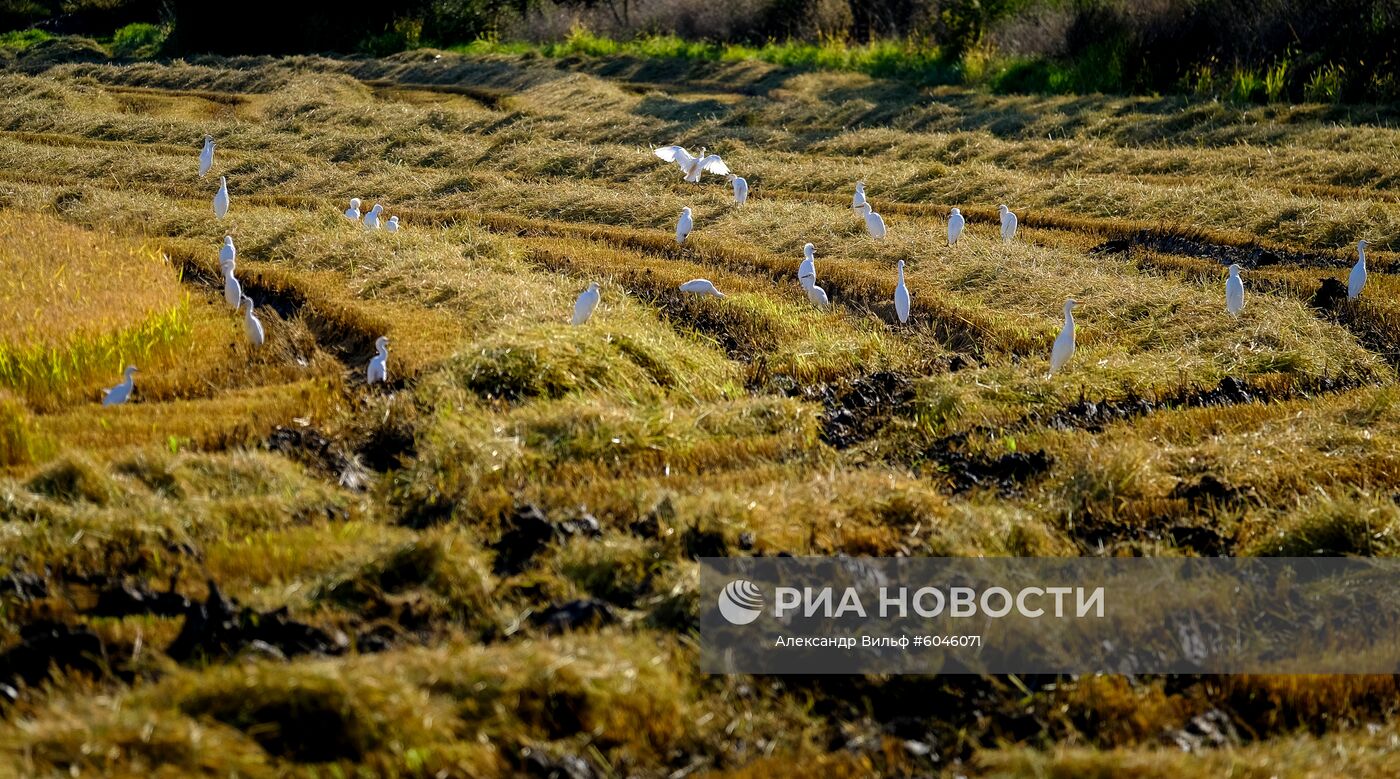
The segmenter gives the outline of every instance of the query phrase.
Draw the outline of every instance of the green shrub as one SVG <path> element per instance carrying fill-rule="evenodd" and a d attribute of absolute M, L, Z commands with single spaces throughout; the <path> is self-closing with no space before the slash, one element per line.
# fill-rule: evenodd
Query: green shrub
<path fill-rule="evenodd" d="M 1340 65 L 1328 63 L 1314 71 L 1310 76 L 1304 87 L 1304 99 L 1310 102 L 1337 103 L 1341 102 L 1345 77 L 1345 68 Z"/>
<path fill-rule="evenodd" d="M 144 23 L 133 23 L 119 29 L 113 34 L 112 51 L 118 56 L 136 58 L 149 58 L 158 54 L 167 36 L 167 29 L 154 24 Z"/>

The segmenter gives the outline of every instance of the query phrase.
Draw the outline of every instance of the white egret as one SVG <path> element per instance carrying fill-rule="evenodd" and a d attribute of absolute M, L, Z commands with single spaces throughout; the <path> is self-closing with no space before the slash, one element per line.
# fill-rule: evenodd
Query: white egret
<path fill-rule="evenodd" d="M 810 243 L 806 243 L 803 248 L 804 254 L 804 259 L 800 265 L 798 271 L 798 280 L 804 287 L 815 283 L 816 278 L 814 262 L 815 249 L 814 245 Z"/>
<path fill-rule="evenodd" d="M 243 296 L 240 283 L 235 276 L 234 264 L 230 263 L 222 266 L 223 279 L 224 283 L 224 296 L 227 303 L 237 311 L 241 303 Z"/>
<path fill-rule="evenodd" d="M 1225 291 L 1227 312 L 1237 317 L 1244 306 L 1244 289 L 1240 275 L 1240 266 L 1236 264 L 1231 264 L 1228 269 L 1229 273 L 1225 283 Z"/>
<path fill-rule="evenodd" d="M 808 283 L 804 285 L 808 297 L 811 302 L 819 307 L 827 307 L 829 304 L 829 299 L 824 289 L 814 283 Z"/>
<path fill-rule="evenodd" d="M 748 183 L 745 178 L 737 176 L 730 173 L 727 177 L 732 185 L 736 205 L 742 205 L 746 202 L 749 191 Z"/>
<path fill-rule="evenodd" d="M 710 281 L 706 279 L 693 279 L 682 284 L 678 287 L 681 291 L 694 294 L 709 295 L 724 299 L 725 295 L 716 289 L 715 285 Z"/>
<path fill-rule="evenodd" d="M 864 214 L 864 208 L 867 204 L 865 189 L 865 182 L 860 179 L 856 184 L 851 207 L 859 214 Z"/>
<path fill-rule="evenodd" d="M 1053 344 L 1050 360 L 1050 369 L 1047 375 L 1047 379 L 1066 364 L 1075 351 L 1075 324 L 1072 314 L 1072 308 L 1078 304 L 1074 299 L 1067 299 L 1064 304 L 1064 323 L 1062 329 Z"/>
<path fill-rule="evenodd" d="M 596 282 L 590 284 L 588 288 L 580 294 L 575 303 L 571 324 L 577 326 L 585 324 L 592 316 L 600 302 L 600 288 Z"/>
<path fill-rule="evenodd" d="M 375 341 L 376 355 L 369 362 L 367 370 L 367 383 L 371 384 L 387 382 L 387 372 L 388 346 L 389 340 L 387 336 L 381 336 Z"/>
<path fill-rule="evenodd" d="M 398 232 L 400 227 L 399 218 L 399 216 L 391 216 L 385 226 L 385 229 L 389 232 Z"/>
<path fill-rule="evenodd" d="M 364 226 L 368 229 L 376 230 L 380 228 L 380 223 L 379 218 L 383 208 L 381 204 L 376 203 L 370 211 L 365 214 L 363 221 Z"/>
<path fill-rule="evenodd" d="M 1365 240 L 1360 240 L 1357 245 L 1359 259 L 1352 269 L 1349 277 L 1348 290 L 1348 300 L 1356 300 L 1361 293 L 1367 280 L 1365 249 L 1369 246 L 1369 242 Z"/>
<path fill-rule="evenodd" d="M 679 217 L 676 228 L 676 240 L 678 244 L 683 244 L 693 228 L 692 212 L 690 207 L 684 207 Z"/>
<path fill-rule="evenodd" d="M 220 186 L 213 200 L 213 209 L 217 218 L 222 219 L 226 214 L 229 208 L 230 200 L 226 182 L 226 177 L 220 177 Z"/>
<path fill-rule="evenodd" d="M 863 207 L 865 212 L 864 215 L 867 231 L 871 238 L 877 240 L 882 240 L 886 234 L 886 227 L 883 219 L 880 214 L 873 211 L 873 207 L 867 202 Z"/>
<path fill-rule="evenodd" d="M 655 149 L 654 153 L 658 158 L 676 163 L 681 169 L 685 175 L 685 180 L 692 183 L 699 182 L 703 172 L 708 172 L 720 175 L 728 175 L 730 171 L 719 155 L 706 155 L 706 149 L 702 146 L 699 156 L 693 156 L 683 147 L 673 145 Z"/>
<path fill-rule="evenodd" d="M 219 256 L 221 267 L 234 264 L 236 260 L 236 250 L 232 236 L 226 234 Z"/>
<path fill-rule="evenodd" d="M 199 177 L 204 177 L 212 167 L 215 146 L 213 137 L 207 134 L 204 138 L 204 144 L 199 159 Z"/>
<path fill-rule="evenodd" d="M 948 245 L 953 247 L 963 232 L 965 225 L 965 220 L 961 213 L 959 208 L 955 207 L 951 209 L 947 227 Z"/>
<path fill-rule="evenodd" d="M 244 327 L 246 335 L 252 345 L 257 346 L 263 345 L 265 341 L 263 326 L 254 313 L 254 301 L 244 294 L 242 301 L 246 306 L 244 317 Z"/>
<path fill-rule="evenodd" d="M 357 221 L 361 220 L 361 213 L 360 209 L 361 201 L 359 198 L 352 198 L 350 201 L 350 206 L 343 214 L 348 218 Z"/>
<path fill-rule="evenodd" d="M 102 405 L 117 405 L 125 403 L 129 398 L 134 386 L 133 374 L 139 371 L 135 365 L 128 365 L 124 372 L 124 381 L 115 386 L 104 390 Z"/>
<path fill-rule="evenodd" d="M 910 312 L 910 294 L 905 284 L 904 270 L 905 262 L 901 259 L 898 263 L 898 280 L 894 298 L 896 313 L 901 323 L 907 323 Z"/>
<path fill-rule="evenodd" d="M 1004 243 L 1011 243 L 1014 239 L 1018 224 L 1018 218 L 1005 204 L 999 206 L 1001 225 L 1001 236 Z"/>

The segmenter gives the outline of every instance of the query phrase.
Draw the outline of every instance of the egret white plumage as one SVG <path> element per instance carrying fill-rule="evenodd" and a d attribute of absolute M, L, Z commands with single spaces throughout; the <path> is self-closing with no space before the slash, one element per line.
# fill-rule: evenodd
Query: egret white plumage
<path fill-rule="evenodd" d="M 676 230 L 676 240 L 678 244 L 683 244 L 693 228 L 692 212 L 690 207 L 684 207 L 678 219 Z"/>
<path fill-rule="evenodd" d="M 886 235 L 886 227 L 883 219 L 880 214 L 873 211 L 873 207 L 867 202 L 863 207 L 865 212 L 864 216 L 867 231 L 871 238 L 877 240 L 882 240 Z"/>
<path fill-rule="evenodd" d="M 212 135 L 206 135 L 204 138 L 204 144 L 199 159 L 199 177 L 204 177 L 212 167 L 215 144 Z"/>
<path fill-rule="evenodd" d="M 361 220 L 361 213 L 360 209 L 361 201 L 359 198 L 352 198 L 350 201 L 350 206 L 343 214 L 348 218 L 357 221 Z"/>
<path fill-rule="evenodd" d="M 815 283 L 816 278 L 814 262 L 815 249 L 814 245 L 810 243 L 806 243 L 803 248 L 804 254 L 804 259 L 800 265 L 798 271 L 798 280 L 804 287 L 809 285 Z"/>
<path fill-rule="evenodd" d="M 743 205 L 747 199 L 749 190 L 748 183 L 745 178 L 730 174 L 729 173 L 728 178 L 732 185 L 736 205 Z"/>
<path fill-rule="evenodd" d="M 1018 226 L 1018 218 L 1005 204 L 999 206 L 1001 225 L 1001 236 L 1004 243 L 1012 243 Z"/>
<path fill-rule="evenodd" d="M 224 282 L 224 296 L 226 301 L 229 305 L 237 310 L 241 304 L 243 297 L 240 283 L 235 276 L 235 267 L 233 263 L 222 265 L 223 280 Z"/>
<path fill-rule="evenodd" d="M 955 207 L 951 209 L 947 227 L 948 245 L 953 247 L 963 232 L 965 225 L 965 220 L 961 213 L 959 208 Z"/>
<path fill-rule="evenodd" d="M 596 282 L 590 284 L 588 288 L 579 295 L 574 306 L 571 324 L 577 326 L 585 324 L 591 317 L 599 304 L 601 295 L 599 286 Z"/>
<path fill-rule="evenodd" d="M 692 183 L 699 182 L 703 172 L 708 172 L 719 175 L 726 175 L 730 173 L 727 166 L 719 155 L 706 155 L 706 149 L 702 147 L 698 156 L 692 156 L 685 148 L 675 145 L 655 149 L 654 154 L 660 159 L 676 163 L 681 169 L 685 175 L 685 180 Z"/>
<path fill-rule="evenodd" d="M 1229 273 L 1225 283 L 1225 291 L 1227 311 L 1232 315 L 1238 316 L 1244 305 L 1244 289 L 1240 275 L 1240 266 L 1236 264 L 1231 264 L 1228 269 Z"/>
<path fill-rule="evenodd" d="M 905 284 L 904 270 L 905 262 L 901 259 L 898 263 L 898 281 L 894 296 L 895 309 L 900 322 L 907 323 L 910 312 L 910 294 Z"/>
<path fill-rule="evenodd" d="M 385 225 L 385 229 L 389 232 L 398 232 L 400 226 L 399 217 L 396 215 L 390 217 L 388 221 Z"/>
<path fill-rule="evenodd" d="M 234 264 L 236 260 L 236 250 L 233 238 L 226 234 L 223 245 L 220 250 L 220 254 L 219 258 L 221 267 Z"/>
<path fill-rule="evenodd" d="M 1077 301 L 1068 298 L 1064 304 L 1064 323 L 1060 332 L 1053 344 L 1050 360 L 1050 368 L 1046 378 L 1048 378 L 1065 365 L 1075 351 L 1075 324 L 1072 313 L 1073 307 L 1077 305 Z"/>
<path fill-rule="evenodd" d="M 864 214 L 864 208 L 867 204 L 865 189 L 865 182 L 863 180 L 856 182 L 855 190 L 852 201 L 852 208 L 859 214 Z"/>
<path fill-rule="evenodd" d="M 706 279 L 693 279 L 682 284 L 678 287 L 681 291 L 694 294 L 709 295 L 720 298 L 724 298 L 726 296 L 718 290 L 712 282 Z"/>
<path fill-rule="evenodd" d="M 1369 246 L 1369 242 L 1365 240 L 1360 240 L 1357 245 L 1359 259 L 1350 272 L 1348 287 L 1348 300 L 1357 300 L 1365 285 L 1367 277 L 1365 250 Z"/>
<path fill-rule="evenodd" d="M 217 218 L 222 219 L 227 213 L 229 208 L 230 202 L 229 194 L 227 188 L 226 177 L 220 177 L 220 186 L 213 200 L 213 210 Z"/>
<path fill-rule="evenodd" d="M 263 326 L 254 313 L 254 301 L 244 294 L 242 301 L 246 306 L 244 317 L 244 328 L 246 336 L 252 345 L 257 346 L 263 345 L 265 341 Z"/>
<path fill-rule="evenodd" d="M 819 307 L 825 307 L 829 305 L 829 299 L 824 289 L 814 283 L 806 283 L 805 290 L 810 301 Z"/>
<path fill-rule="evenodd" d="M 389 340 L 387 336 L 381 336 L 375 341 L 376 354 L 370 361 L 367 368 L 367 383 L 371 384 L 387 382 L 387 372 L 388 346 Z"/>
<path fill-rule="evenodd" d="M 381 204 L 376 203 L 370 211 L 365 214 L 363 221 L 364 226 L 368 229 L 376 230 L 380 228 L 379 218 L 383 208 Z"/>
<path fill-rule="evenodd" d="M 128 365 L 124 372 L 124 380 L 119 384 L 105 390 L 101 405 L 119 405 L 125 403 L 129 398 L 134 386 L 133 375 L 139 370 L 135 365 Z"/>

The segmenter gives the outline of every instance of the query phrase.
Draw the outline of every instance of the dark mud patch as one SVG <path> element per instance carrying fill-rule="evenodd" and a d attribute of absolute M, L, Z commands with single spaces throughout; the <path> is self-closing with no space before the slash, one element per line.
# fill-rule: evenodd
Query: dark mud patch
<path fill-rule="evenodd" d="M 594 599 L 581 599 L 561 604 L 553 605 L 534 614 L 531 621 L 549 633 L 563 633 L 577 630 L 594 629 L 617 623 L 620 619 L 613 608 L 605 602 Z"/>
<path fill-rule="evenodd" d="M 370 480 L 370 472 L 361 462 L 359 456 L 340 443 L 329 438 L 315 428 L 309 427 L 290 428 L 279 426 L 274 428 L 264 445 L 270 451 L 281 453 L 324 476 L 335 480 L 343 487 L 354 490 L 365 490 Z"/>
<path fill-rule="evenodd" d="M 200 603 L 193 603 L 185 610 L 183 628 L 164 652 L 178 662 L 225 659 L 247 650 L 255 653 L 285 657 L 309 654 L 335 655 L 343 653 L 349 646 L 348 638 L 338 631 L 333 634 L 311 625 L 291 619 L 285 608 L 263 613 L 241 606 L 222 594 L 215 583 L 210 581 L 207 599 Z"/>
<path fill-rule="evenodd" d="M 490 546 L 496 553 L 493 569 L 496 574 L 506 576 L 521 573 L 535 556 L 556 540 L 563 541 L 576 537 L 598 537 L 602 532 L 596 519 L 586 514 L 570 519 L 558 522 L 551 521 L 540 508 L 532 504 L 518 507 L 506 521 L 504 530 L 497 541 Z"/>
<path fill-rule="evenodd" d="M 1128 253 L 1134 248 L 1141 248 L 1160 253 L 1211 260 L 1223 265 L 1238 264 L 1245 268 L 1254 268 L 1281 265 L 1320 268 L 1334 268 L 1345 262 L 1334 255 L 1310 252 L 1302 252 L 1273 247 L 1254 246 L 1234 246 L 1211 242 L 1200 235 L 1189 231 L 1139 230 L 1129 235 L 1106 241 L 1091 249 L 1089 254 Z"/>
<path fill-rule="evenodd" d="M 1099 432 L 1112 423 L 1136 418 L 1160 410 L 1187 408 L 1228 406 L 1281 399 L 1285 393 L 1272 393 L 1250 386 L 1236 378 L 1227 376 L 1213 388 L 1202 390 L 1182 390 L 1174 394 L 1153 399 L 1131 396 L 1121 400 L 1107 400 L 1095 401 L 1082 398 L 1069 406 L 1044 416 L 1031 415 L 1027 421 L 1031 424 L 1062 430 L 1084 430 Z M 1315 390 L 1321 392 L 1341 390 L 1340 383 L 1324 379 Z"/>
<path fill-rule="evenodd" d="M 839 386 L 825 385 L 805 390 L 801 394 L 808 399 L 820 402 L 823 406 L 821 440 L 834 448 L 846 449 L 868 440 L 879 432 L 899 411 L 914 399 L 915 395 L 911 379 L 907 376 L 896 372 L 882 371 L 864 376 Z"/>
<path fill-rule="evenodd" d="M 1322 280 L 1317 289 L 1308 300 L 1308 305 L 1315 309 L 1330 311 L 1335 310 L 1348 299 L 1348 287 L 1335 278 L 1327 278 Z"/>
<path fill-rule="evenodd" d="M 122 618 L 128 616 L 145 615 L 170 618 L 185 615 L 193 606 L 190 600 L 172 589 L 165 592 L 156 592 L 143 583 L 124 581 L 104 588 L 98 592 L 96 604 L 84 613 L 90 616 Z"/>
<path fill-rule="evenodd" d="M 1047 471 L 1053 465 L 1053 459 L 1043 451 L 1011 452 L 998 456 L 974 455 L 960 449 L 959 445 L 965 443 L 966 436 L 959 436 L 952 439 L 946 439 L 927 452 L 926 456 L 950 482 L 952 493 L 959 494 L 978 489 L 993 489 L 1005 497 L 1014 496 L 1029 481 Z"/>
<path fill-rule="evenodd" d="M 99 675 L 106 666 L 106 653 L 101 639 L 87 627 L 48 620 L 39 620 L 20 627 L 20 642 L 0 653 L 0 699 L 14 697 L 13 690 L 4 689 L 21 684 L 31 686 L 41 683 L 53 669 Z"/>

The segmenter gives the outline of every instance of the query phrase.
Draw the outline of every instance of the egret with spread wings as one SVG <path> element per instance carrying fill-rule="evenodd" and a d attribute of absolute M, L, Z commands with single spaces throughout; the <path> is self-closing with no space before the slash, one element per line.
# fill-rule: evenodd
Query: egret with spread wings
<path fill-rule="evenodd" d="M 719 175 L 727 175 L 731 172 L 719 155 L 712 154 L 707 156 L 706 150 L 703 146 L 698 156 L 693 156 L 685 148 L 678 146 L 669 146 L 655 149 L 654 154 L 662 160 L 673 162 L 677 164 L 685 175 L 685 180 L 689 182 L 699 182 L 703 172 L 708 172 Z"/>

